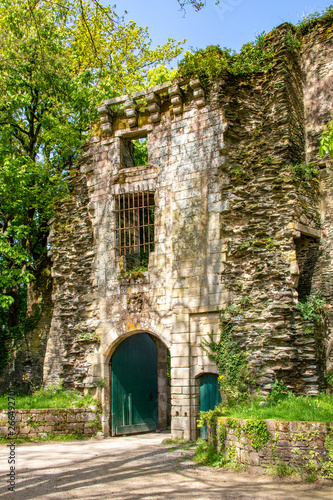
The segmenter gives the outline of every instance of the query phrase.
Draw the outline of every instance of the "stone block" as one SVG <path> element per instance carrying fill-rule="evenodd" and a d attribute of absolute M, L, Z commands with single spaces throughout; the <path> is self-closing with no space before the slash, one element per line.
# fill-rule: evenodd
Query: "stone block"
<path fill-rule="evenodd" d="M 258 454 L 254 452 L 249 452 L 248 455 L 247 460 L 249 465 L 255 466 L 259 466 L 260 464 L 260 460 Z"/>
<path fill-rule="evenodd" d="M 25 426 L 19 428 L 19 433 L 17 434 L 22 434 L 26 435 L 30 433 L 31 431 L 31 427 Z"/>
<path fill-rule="evenodd" d="M 186 381 L 190 379 L 190 369 L 188 368 L 172 368 L 171 371 L 171 380 L 173 385 L 173 380 L 181 379 L 183 381 L 184 385 L 187 385 Z"/>
<path fill-rule="evenodd" d="M 171 369 L 182 368 L 190 368 L 191 361 L 189 357 L 190 356 L 179 356 L 177 357 L 172 357 L 171 360 Z"/>

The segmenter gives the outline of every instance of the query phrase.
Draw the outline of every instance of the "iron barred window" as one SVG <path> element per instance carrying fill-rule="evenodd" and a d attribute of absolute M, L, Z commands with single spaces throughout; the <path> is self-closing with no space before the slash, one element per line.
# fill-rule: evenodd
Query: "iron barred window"
<path fill-rule="evenodd" d="M 129 193 L 116 196 L 116 243 L 119 255 L 125 257 L 126 269 L 127 271 L 139 268 L 148 268 L 148 263 L 149 253 L 154 250 L 154 214 L 155 208 L 154 193 L 146 191 L 139 193 Z"/>

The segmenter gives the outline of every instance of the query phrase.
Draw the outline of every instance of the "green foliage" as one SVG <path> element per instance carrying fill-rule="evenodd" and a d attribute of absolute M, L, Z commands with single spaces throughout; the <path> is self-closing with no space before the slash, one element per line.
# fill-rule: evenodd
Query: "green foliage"
<path fill-rule="evenodd" d="M 219 415 L 233 418 L 254 419 L 259 420 L 272 419 L 290 421 L 305 421 L 332 422 L 333 408 L 333 395 L 322 393 L 315 396 L 296 396 L 289 390 L 286 395 L 282 392 L 281 396 L 274 399 L 269 398 L 265 400 L 266 405 L 260 407 L 260 403 L 263 402 L 263 398 L 259 397 L 253 398 L 236 405 L 223 406 L 219 411 Z"/>
<path fill-rule="evenodd" d="M 138 166 L 148 165 L 148 139 L 147 138 L 143 139 L 138 139 L 134 141 L 133 140 L 134 148 L 134 163 L 137 167 Z"/>
<path fill-rule="evenodd" d="M 246 396 L 249 385 L 250 373 L 248 365 L 248 354 L 240 348 L 233 335 L 233 317 L 239 314 L 240 310 L 230 305 L 226 310 L 220 312 L 220 336 L 217 342 L 214 341 L 213 332 L 208 335 L 208 339 L 204 339 L 201 346 L 207 354 L 208 358 L 216 364 L 219 375 L 219 381 L 222 399 L 229 403 L 243 400 Z"/>
<path fill-rule="evenodd" d="M 257 451 L 262 448 L 266 445 L 270 438 L 270 434 L 267 428 L 266 422 L 260 420 L 248 419 L 242 429 L 247 438 L 249 439 L 251 444 Z"/>
<path fill-rule="evenodd" d="M 244 75 L 249 74 L 266 71 L 271 68 L 274 56 L 273 49 L 265 44 L 265 31 L 256 37 L 255 42 L 250 42 L 243 45 L 239 54 L 233 52 L 230 62 L 230 72 L 235 75 L 244 74 Z"/>
<path fill-rule="evenodd" d="M 16 396 L 15 401 L 15 405 L 17 409 L 59 408 L 85 408 L 91 405 L 100 405 L 97 401 L 88 394 L 83 396 L 79 391 L 69 390 L 53 387 L 48 387 L 45 389 L 36 390 L 31 396 Z M 7 409 L 8 405 L 8 399 L 6 394 L 0 397 L 0 410 Z"/>
<path fill-rule="evenodd" d="M 234 429 L 234 432 L 239 441 L 243 435 L 247 437 L 251 445 L 257 451 L 263 448 L 267 444 L 271 437 L 269 432 L 267 428 L 267 424 L 263 420 L 249 419 L 245 421 L 247 422 L 243 425 L 236 419 L 229 418 L 227 422 L 228 427 Z"/>
<path fill-rule="evenodd" d="M 203 49 L 199 49 L 192 53 L 188 51 L 185 53 L 183 58 L 178 64 L 178 71 L 180 76 L 184 78 L 200 78 L 200 79 L 205 87 L 209 86 L 221 76 L 223 72 L 229 68 L 230 50 L 226 49 L 222 49 L 218 46 L 211 45 Z"/>
<path fill-rule="evenodd" d="M 97 384 L 99 388 L 104 388 L 106 384 L 105 383 L 104 379 L 101 377 L 100 378 Z"/>
<path fill-rule="evenodd" d="M 317 179 L 319 175 L 319 171 L 317 167 L 313 165 L 309 164 L 294 164 L 296 165 L 291 165 L 286 168 L 291 172 L 296 174 L 301 180 L 306 182 L 315 179 Z"/>
<path fill-rule="evenodd" d="M 176 69 L 172 70 L 170 70 L 164 66 L 158 66 L 155 68 L 147 71 L 147 87 L 150 87 L 158 85 L 175 79 L 177 75 L 177 71 Z"/>
<path fill-rule="evenodd" d="M 289 49 L 290 51 L 294 52 L 300 49 L 301 45 L 302 45 L 300 40 L 297 38 L 297 34 L 290 31 L 287 31 L 284 35 L 283 40 L 285 41 L 284 42 Z"/>
<path fill-rule="evenodd" d="M 213 409 L 205 411 L 200 411 L 199 419 L 197 421 L 197 425 L 200 429 L 200 427 L 204 427 L 206 424 L 210 429 L 215 429 L 216 422 L 216 418 L 223 415 L 223 410 L 221 405 L 219 405 Z"/>
<path fill-rule="evenodd" d="M 222 467 L 226 465 L 228 461 L 224 456 L 219 453 L 213 443 L 208 443 L 199 439 L 198 438 L 197 445 L 195 450 L 195 454 L 194 461 L 195 461 L 203 465 L 215 467 Z"/>
<path fill-rule="evenodd" d="M 178 70 L 180 77 L 187 78 L 199 77 L 205 87 L 209 86 L 227 71 L 233 75 L 248 74 L 265 71 L 271 67 L 274 55 L 272 49 L 265 45 L 265 32 L 256 37 L 255 42 L 251 42 L 244 44 L 239 53 L 226 48 L 221 49 L 220 47 L 211 45 L 203 49 L 199 49 L 192 53 L 187 51 L 178 65 Z"/>
<path fill-rule="evenodd" d="M 296 27 L 299 32 L 303 34 L 307 33 L 313 26 L 319 22 L 328 22 L 333 20 L 333 5 L 330 5 L 323 11 L 321 13 L 317 11 L 306 16 L 301 20 L 297 23 Z"/>
<path fill-rule="evenodd" d="M 290 392 L 287 389 L 283 381 L 278 381 L 278 379 L 277 378 L 272 386 L 270 394 L 268 397 L 268 401 L 273 403 L 277 403 L 281 401 L 282 401 L 290 396 Z"/>
<path fill-rule="evenodd" d="M 253 254 L 260 249 L 264 248 L 267 250 L 275 248 L 278 244 L 276 240 L 275 240 L 271 237 L 260 237 L 253 236 L 251 239 L 243 241 L 238 247 L 237 249 L 238 251 L 249 250 Z"/>
<path fill-rule="evenodd" d="M 292 475 L 296 473 L 296 471 L 293 467 L 286 463 L 282 462 L 278 459 L 276 459 L 274 465 L 267 467 L 267 471 L 270 475 L 271 474 L 280 478 L 284 478 Z"/>
<path fill-rule="evenodd" d="M 79 331 L 77 338 L 77 340 L 83 341 L 100 342 L 100 337 L 94 330 L 93 332 L 89 331 Z"/>
<path fill-rule="evenodd" d="M 163 66 L 181 52 L 180 44 L 170 39 L 165 45 L 152 49 L 147 29 L 139 26 L 133 21 L 126 22 L 109 6 L 104 7 L 96 0 L 62 0 L 58 2 L 47 2 L 40 0 L 0 0 L 0 25 L 1 35 L 0 58 L 0 302 L 1 360 L 8 360 L 10 350 L 17 346 L 16 332 L 10 328 L 22 325 L 25 334 L 27 325 L 22 323 L 25 319 L 20 313 L 26 300 L 26 285 L 32 282 L 46 263 L 48 224 L 54 213 L 54 203 L 70 196 L 69 180 L 76 175 L 76 162 L 90 133 L 91 125 L 98 118 L 97 107 L 103 99 L 138 90 L 173 74 Z M 144 155 L 144 145 L 137 149 L 141 162 Z M 155 65 L 159 65 L 159 70 L 151 71 Z"/>
<path fill-rule="evenodd" d="M 328 154 L 333 157 L 333 120 L 332 120 L 325 126 L 322 134 L 321 137 L 319 153 L 320 156 L 324 156 Z"/>
<path fill-rule="evenodd" d="M 333 389 L 333 371 L 329 371 L 331 372 L 327 372 L 325 376 L 326 381 L 331 390 Z"/>
<path fill-rule="evenodd" d="M 325 306 L 325 300 L 323 299 L 320 291 L 317 291 L 317 293 L 306 298 L 297 303 L 297 308 L 300 313 L 303 320 L 313 322 L 314 325 L 318 327 L 321 325 L 322 320 L 325 313 L 324 304 Z"/>
<path fill-rule="evenodd" d="M 321 471 L 322 476 L 333 480 L 333 441 L 332 436 L 328 435 L 327 435 L 325 439 L 325 448 L 328 454 L 327 461 L 324 462 L 322 466 Z"/>

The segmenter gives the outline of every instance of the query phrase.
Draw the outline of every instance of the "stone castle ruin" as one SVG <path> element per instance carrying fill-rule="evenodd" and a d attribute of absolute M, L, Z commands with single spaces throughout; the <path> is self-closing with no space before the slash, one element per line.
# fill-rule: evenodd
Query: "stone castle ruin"
<path fill-rule="evenodd" d="M 301 49 L 295 49 L 287 43 L 292 27 L 285 23 L 265 38 L 274 47 L 275 61 L 269 72 L 240 77 L 227 74 L 207 91 L 198 79 L 170 82 L 137 93 L 108 100 L 99 108 L 100 118 L 74 178 L 72 196 L 60 205 L 52 222 L 49 241 L 52 266 L 54 308 L 47 342 L 44 366 L 44 383 L 75 387 L 97 396 L 103 404 L 104 434 L 110 435 L 166 428 L 170 421 L 173 437 L 195 439 L 202 381 L 216 376 L 217 369 L 199 345 L 211 330 L 219 336 L 219 309 L 234 305 L 234 334 L 240 345 L 250 353 L 249 360 L 256 371 L 256 383 L 264 391 L 268 391 L 277 378 L 299 393 L 315 394 L 326 386 L 324 376 L 333 366 L 332 305 L 333 297 L 333 170 L 329 160 L 318 157 L 319 141 L 323 126 L 330 119 L 333 106 L 333 38 L 331 26 L 319 23 L 303 37 Z M 320 291 L 326 303 L 326 321 L 312 329 L 301 316 L 296 302 Z M 140 165 L 134 156 L 134 144 L 137 139 L 148 139 L 148 165 Z M 318 166 L 319 176 L 307 175 L 306 164 Z"/>

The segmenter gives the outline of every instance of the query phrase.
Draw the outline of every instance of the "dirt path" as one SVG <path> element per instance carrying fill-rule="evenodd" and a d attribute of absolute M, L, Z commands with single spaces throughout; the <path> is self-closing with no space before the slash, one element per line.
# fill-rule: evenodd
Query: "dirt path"
<path fill-rule="evenodd" d="M 192 452 L 183 450 L 171 451 L 160 442 L 169 435 L 153 433 L 139 436 L 111 438 L 100 441 L 95 440 L 75 442 L 29 445 L 18 445 L 16 449 L 17 463 L 16 490 L 15 494 L 7 491 L 6 476 L 8 472 L 7 456 L 8 452 L 5 446 L 0 446 L 0 459 L 1 481 L 0 498 L 20 500 L 39 499 L 57 500 L 78 499 L 84 500 L 111 499 L 145 500 L 162 499 L 233 499 L 300 500 L 333 499 L 333 484 L 317 484 L 308 485 L 300 482 L 276 480 L 266 475 L 245 472 L 238 473 L 198 466 L 188 459 Z"/>

